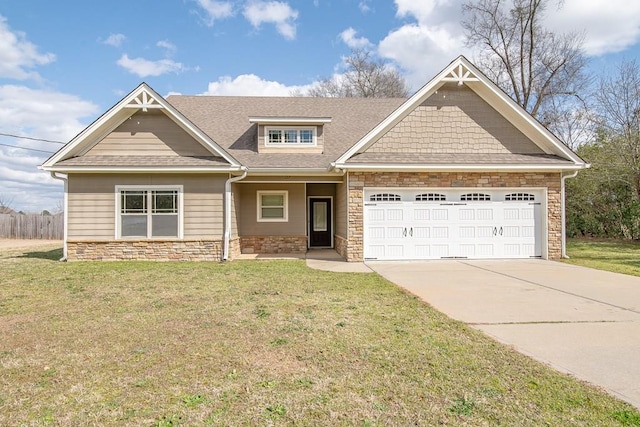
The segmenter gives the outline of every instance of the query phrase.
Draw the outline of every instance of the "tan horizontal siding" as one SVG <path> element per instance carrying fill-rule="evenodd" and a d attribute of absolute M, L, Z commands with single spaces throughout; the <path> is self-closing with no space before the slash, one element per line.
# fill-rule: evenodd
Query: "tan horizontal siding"
<path fill-rule="evenodd" d="M 161 111 L 151 111 L 136 113 L 124 122 L 86 153 L 87 156 L 100 155 L 116 155 L 151 156 L 210 156 L 211 152 L 195 140 L 185 131 Z"/>
<path fill-rule="evenodd" d="M 239 236 L 279 236 L 306 235 L 306 215 L 305 184 L 286 184 L 238 184 L 241 208 L 239 211 Z M 257 191 L 288 191 L 288 222 L 257 222 Z"/>
<path fill-rule="evenodd" d="M 115 174 L 104 175 L 88 174 L 70 174 L 69 179 L 69 239 L 113 239 L 115 235 L 115 187 L 130 185 L 183 185 L 183 215 L 184 239 L 220 238 L 223 233 L 223 195 L 224 183 L 228 176 L 204 174 L 190 175 L 161 175 Z"/>
<path fill-rule="evenodd" d="M 321 184 L 307 184 L 307 197 L 316 196 L 331 196 L 335 197 L 336 191 L 336 184 L 331 184 L 323 183 Z"/>

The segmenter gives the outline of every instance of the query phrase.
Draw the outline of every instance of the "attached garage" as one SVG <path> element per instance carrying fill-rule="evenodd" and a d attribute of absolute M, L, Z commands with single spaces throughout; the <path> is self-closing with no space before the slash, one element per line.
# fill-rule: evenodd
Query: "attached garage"
<path fill-rule="evenodd" d="M 478 188 L 446 189 L 404 189 L 364 188 L 364 260 L 402 260 L 462 258 L 471 259 L 528 258 L 546 257 L 546 223 L 544 219 L 546 194 L 545 189 L 537 188 L 496 189 Z"/>

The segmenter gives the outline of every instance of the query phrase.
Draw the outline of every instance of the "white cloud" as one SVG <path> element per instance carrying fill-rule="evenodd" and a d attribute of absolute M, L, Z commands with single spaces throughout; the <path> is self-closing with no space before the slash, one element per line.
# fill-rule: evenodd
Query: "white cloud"
<path fill-rule="evenodd" d="M 230 1 L 202 0 L 194 0 L 204 11 L 206 13 L 206 17 L 203 20 L 207 26 L 212 26 L 216 20 L 221 20 L 230 17 L 234 15 L 233 7 L 233 3 Z"/>
<path fill-rule="evenodd" d="M 201 95 L 236 96 L 289 96 L 293 93 L 304 93 L 314 85 L 288 86 L 278 82 L 265 80 L 254 74 L 243 74 L 234 78 L 227 76 L 220 77 L 217 81 L 209 83 L 207 91 Z"/>
<path fill-rule="evenodd" d="M 288 3 L 277 1 L 253 1 L 245 5 L 243 14 L 248 21 L 257 29 L 264 23 L 274 24 L 278 32 L 285 38 L 291 40 L 295 39 L 296 35 L 296 25 L 294 21 L 298 18 L 298 11 L 290 7 Z"/>
<path fill-rule="evenodd" d="M 40 53 L 37 47 L 26 39 L 26 34 L 18 31 L 12 31 L 7 23 L 6 18 L 0 16 L 0 78 L 8 78 L 21 80 L 32 79 L 40 79 L 38 72 L 28 70 L 40 65 L 44 65 L 53 62 L 56 58 L 54 54 L 50 53 Z"/>
<path fill-rule="evenodd" d="M 378 46 L 378 53 L 381 57 L 393 60 L 406 71 L 406 77 L 409 84 L 413 89 L 419 88 L 443 68 L 452 60 L 461 54 L 468 54 L 468 50 L 464 45 L 464 36 L 460 21 L 460 3 L 452 0 L 426 0 L 418 2 L 414 0 L 395 0 L 398 17 L 414 20 L 388 33 Z"/>
<path fill-rule="evenodd" d="M 347 28 L 347 29 L 340 33 L 340 37 L 343 42 L 348 46 L 353 49 L 363 48 L 371 45 L 371 42 L 365 37 L 356 37 L 357 31 L 351 27 Z"/>
<path fill-rule="evenodd" d="M 121 46 L 124 41 L 126 40 L 126 36 L 120 33 L 115 33 L 117 34 L 110 34 L 108 38 L 102 42 L 104 44 L 112 46 L 117 47 Z"/>
<path fill-rule="evenodd" d="M 358 5 L 359 8 L 362 13 L 365 14 L 371 11 L 371 8 L 369 4 L 370 0 L 361 0 Z"/>
<path fill-rule="evenodd" d="M 0 90 L 0 132 L 4 133 L 58 141 L 67 142 L 86 126 L 83 119 L 98 113 L 98 106 L 75 96 L 58 92 L 36 89 L 15 85 L 1 85 Z M 54 180 L 45 172 L 36 169 L 50 154 L 0 146 L 0 195 L 12 201 L 13 207 L 18 210 L 38 212 L 44 209 L 53 210 L 62 199 L 62 186 L 60 181 Z M 62 145 L 52 143 L 4 137 L 0 137 L 0 143 L 18 147 L 49 151 L 57 151 Z"/>
<path fill-rule="evenodd" d="M 117 64 L 131 73 L 136 75 L 142 78 L 150 76 L 158 76 L 169 73 L 179 73 L 187 70 L 187 68 L 181 63 L 169 59 L 165 59 L 154 61 L 141 58 L 129 58 L 127 54 L 123 54 L 120 59 L 118 59 Z"/>
<path fill-rule="evenodd" d="M 451 21 L 455 22 L 460 21 L 461 15 L 461 2 L 450 0 L 424 0 L 420 1 L 410 0 L 395 0 L 397 8 L 397 17 L 414 17 L 421 25 L 427 25 L 439 22 L 444 22 Z"/>
<path fill-rule="evenodd" d="M 162 48 L 166 50 L 167 55 L 171 55 L 177 51 L 177 47 L 172 43 L 167 40 L 161 40 L 156 43 L 156 46 Z"/>
<path fill-rule="evenodd" d="M 640 41 L 640 2 L 624 0 L 565 0 L 563 7 L 559 10 L 551 9 L 547 10 L 546 20 L 550 29 L 556 32 L 563 32 L 570 31 L 585 32 L 585 52 L 589 55 L 596 56 L 608 53 L 620 52 L 632 46 Z"/>

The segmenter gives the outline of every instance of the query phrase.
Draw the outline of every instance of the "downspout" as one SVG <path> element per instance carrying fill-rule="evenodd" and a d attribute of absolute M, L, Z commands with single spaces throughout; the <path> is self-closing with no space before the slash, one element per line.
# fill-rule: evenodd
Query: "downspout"
<path fill-rule="evenodd" d="M 68 224 L 68 176 L 58 176 L 56 172 L 50 172 L 52 178 L 63 181 L 64 185 L 63 208 L 63 257 L 59 261 L 63 262 L 67 261 L 67 256 Z"/>
<path fill-rule="evenodd" d="M 563 172 L 561 180 L 561 223 L 562 227 L 561 246 L 561 257 L 565 259 L 569 259 L 569 257 L 566 253 L 566 211 L 565 213 L 566 205 L 566 196 L 565 183 L 566 179 L 576 177 L 579 171 L 576 171 L 571 174 L 565 176 Z"/>
<path fill-rule="evenodd" d="M 231 225 L 231 201 L 232 195 L 231 188 L 231 184 L 235 182 L 239 181 L 243 179 L 247 176 L 248 169 L 246 167 L 242 167 L 243 174 L 239 176 L 229 178 L 225 183 L 224 208 L 224 213 L 225 217 L 224 222 L 223 249 L 223 261 L 228 260 L 229 252 L 230 241 Z"/>

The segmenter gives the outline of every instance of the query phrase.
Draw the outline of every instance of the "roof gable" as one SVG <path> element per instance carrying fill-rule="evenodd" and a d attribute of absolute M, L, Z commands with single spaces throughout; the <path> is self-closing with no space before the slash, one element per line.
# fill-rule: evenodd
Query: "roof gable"
<path fill-rule="evenodd" d="M 189 150 L 201 155 L 206 153 L 210 156 L 220 158 L 231 169 L 240 169 L 240 163 L 215 142 L 149 86 L 144 82 L 135 89 L 75 137 L 61 149 L 43 163 L 41 168 L 45 170 L 56 170 L 56 164 L 72 158 L 85 156 L 113 132 L 126 126 L 124 123 L 135 115 L 149 112 L 150 116 L 162 114 L 174 124 L 191 137 L 194 144 L 198 144 L 202 147 L 197 149 L 192 146 Z"/>
<path fill-rule="evenodd" d="M 399 124 L 422 106 L 439 90 L 445 85 L 457 84 L 459 86 L 466 86 L 485 102 L 517 130 L 534 144 L 542 155 L 553 155 L 565 160 L 567 164 L 580 168 L 587 167 L 583 160 L 516 103 L 503 91 L 492 82 L 471 63 L 461 55 L 450 64 L 384 120 L 375 127 L 334 162 L 336 166 L 343 167 L 355 156 L 365 153 Z"/>
<path fill-rule="evenodd" d="M 193 138 L 181 127 L 163 113 L 157 110 L 150 110 L 146 112 L 137 111 L 96 144 L 85 152 L 85 156 L 111 155 L 150 156 L 212 156 L 211 151 Z"/>
<path fill-rule="evenodd" d="M 543 150 L 534 143 L 486 102 L 465 85 L 457 85 L 453 83 L 446 83 L 419 105 L 387 132 L 365 149 L 362 153 L 402 153 L 425 154 L 442 154 L 446 153 L 467 154 L 473 153 L 484 154 L 494 153 L 499 154 L 545 154 Z"/>

